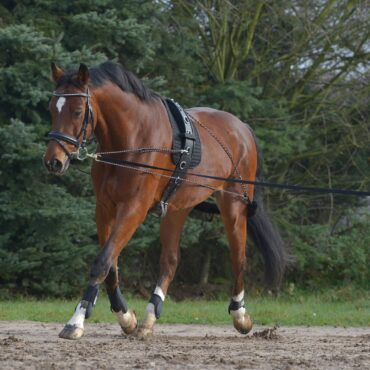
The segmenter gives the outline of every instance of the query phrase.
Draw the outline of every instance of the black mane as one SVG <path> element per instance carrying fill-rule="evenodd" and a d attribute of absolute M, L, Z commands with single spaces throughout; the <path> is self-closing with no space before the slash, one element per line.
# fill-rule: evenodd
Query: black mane
<path fill-rule="evenodd" d="M 152 101 L 161 96 L 147 87 L 146 87 L 140 79 L 132 73 L 124 69 L 120 64 L 108 61 L 96 67 L 89 68 L 90 82 L 94 88 L 102 85 L 106 82 L 109 81 L 115 84 L 123 91 L 134 94 L 144 101 Z M 71 84 L 80 87 L 77 80 L 77 70 L 72 71 L 67 71 L 58 81 L 57 87 L 67 84 Z"/>

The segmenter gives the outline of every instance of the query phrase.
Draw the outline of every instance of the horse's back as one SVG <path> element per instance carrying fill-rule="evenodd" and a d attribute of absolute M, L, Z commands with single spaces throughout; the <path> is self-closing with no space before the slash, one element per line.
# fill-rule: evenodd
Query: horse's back
<path fill-rule="evenodd" d="M 196 125 L 202 141 L 207 148 L 207 144 L 214 145 L 218 141 L 227 147 L 227 148 L 233 155 L 233 157 L 236 162 L 242 160 L 242 157 L 251 155 L 256 152 L 256 147 L 254 135 L 249 125 L 243 122 L 236 116 L 228 112 L 206 107 L 197 107 L 186 110 L 196 121 Z"/>

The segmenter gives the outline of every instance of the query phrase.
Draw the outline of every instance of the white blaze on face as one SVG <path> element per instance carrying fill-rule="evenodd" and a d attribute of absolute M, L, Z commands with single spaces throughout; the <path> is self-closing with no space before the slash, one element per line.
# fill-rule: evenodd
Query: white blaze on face
<path fill-rule="evenodd" d="M 66 101 L 66 98 L 64 97 L 60 97 L 57 101 L 56 106 L 58 110 L 59 114 L 61 112 L 64 105 Z"/>

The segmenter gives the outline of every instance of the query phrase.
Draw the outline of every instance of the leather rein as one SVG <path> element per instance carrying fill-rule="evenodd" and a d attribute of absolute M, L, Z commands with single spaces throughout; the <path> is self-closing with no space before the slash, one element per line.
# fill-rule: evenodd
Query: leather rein
<path fill-rule="evenodd" d="M 93 139 L 93 134 L 94 130 L 93 123 L 93 112 L 90 100 L 91 97 L 89 89 L 87 87 L 86 93 L 82 92 L 74 93 L 62 93 L 55 91 L 51 95 L 58 97 L 86 97 L 85 114 L 82 125 L 80 131 L 76 137 L 67 134 L 59 131 L 50 131 L 47 136 L 47 140 L 51 141 L 55 141 L 59 144 L 66 154 L 69 159 L 77 158 L 78 160 L 82 160 L 86 159 L 88 154 L 87 147 L 89 141 Z M 77 150 L 71 153 L 66 147 L 64 143 L 72 144 Z M 87 131 L 89 123 L 91 123 L 92 129 L 92 133 L 89 139 L 87 137 Z M 81 136 L 82 138 L 81 143 L 80 140 Z"/>

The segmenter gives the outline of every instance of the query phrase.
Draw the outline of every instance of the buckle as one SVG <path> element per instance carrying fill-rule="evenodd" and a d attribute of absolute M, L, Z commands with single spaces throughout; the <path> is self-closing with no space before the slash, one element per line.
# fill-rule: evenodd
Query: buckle
<path fill-rule="evenodd" d="M 168 202 L 164 202 L 162 199 L 160 202 L 161 212 L 162 212 L 160 216 L 160 217 L 164 217 L 166 215 L 168 208 Z"/>
<path fill-rule="evenodd" d="M 77 151 L 72 153 L 71 154 L 75 156 L 79 161 L 83 161 L 84 160 L 89 156 L 88 149 L 85 147 L 79 147 Z"/>

